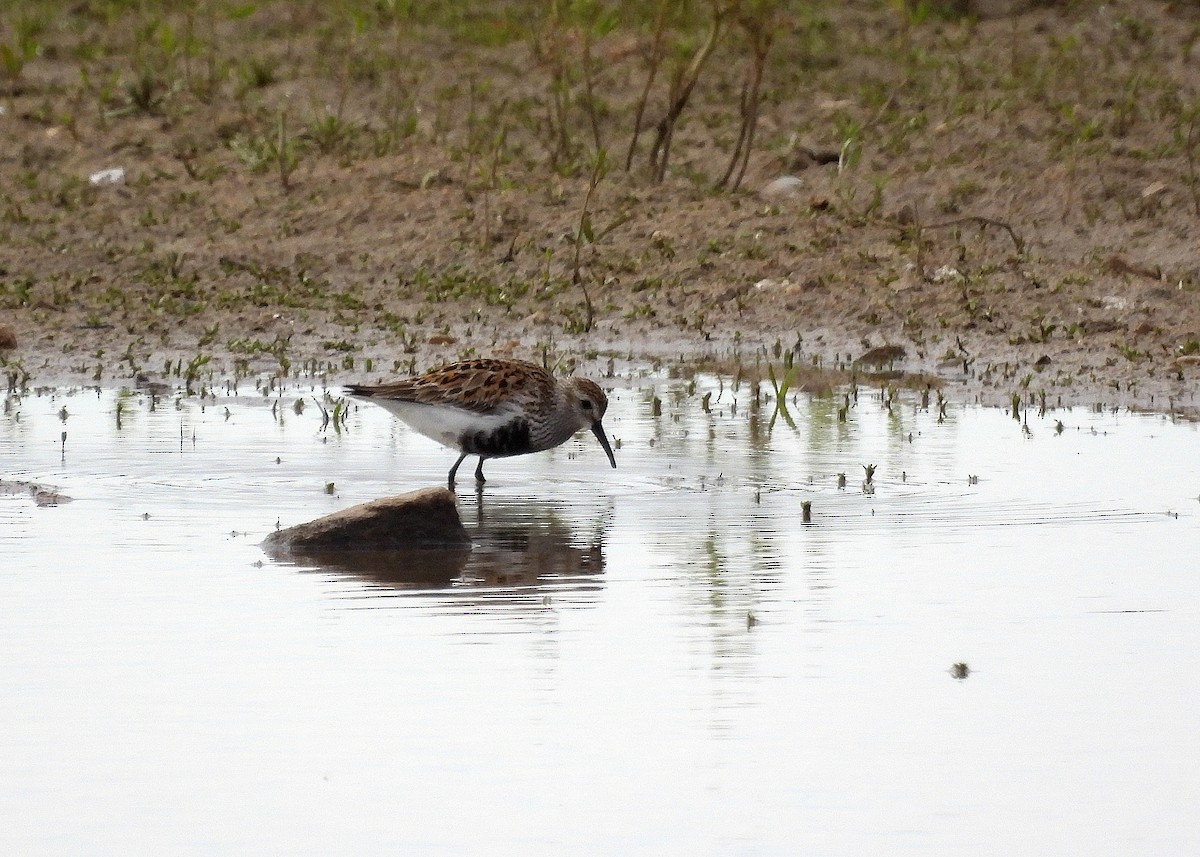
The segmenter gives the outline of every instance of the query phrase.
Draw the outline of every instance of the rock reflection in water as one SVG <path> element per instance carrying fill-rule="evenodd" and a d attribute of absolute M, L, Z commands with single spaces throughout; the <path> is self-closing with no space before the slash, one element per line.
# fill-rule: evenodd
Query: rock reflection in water
<path fill-rule="evenodd" d="M 468 548 L 418 548 L 409 550 L 323 551 L 294 551 L 287 557 L 290 562 L 350 576 L 389 590 L 439 590 L 457 587 L 478 588 L 531 587 L 565 579 L 575 579 L 582 584 L 604 572 L 603 532 L 594 532 L 586 527 L 574 527 L 550 507 L 509 501 L 500 505 L 481 502 L 463 520 L 473 544 Z"/>

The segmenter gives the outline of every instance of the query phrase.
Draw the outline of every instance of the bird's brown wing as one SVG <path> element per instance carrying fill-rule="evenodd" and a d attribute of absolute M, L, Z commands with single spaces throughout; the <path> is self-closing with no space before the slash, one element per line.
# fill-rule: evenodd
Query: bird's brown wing
<path fill-rule="evenodd" d="M 549 373 L 534 364 L 513 361 L 482 358 L 455 363 L 435 369 L 413 378 L 376 386 L 353 385 L 346 388 L 352 395 L 408 401 L 424 404 L 454 406 L 480 413 L 491 412 L 504 402 L 523 399 L 527 400 L 546 395 L 555 383 Z"/>

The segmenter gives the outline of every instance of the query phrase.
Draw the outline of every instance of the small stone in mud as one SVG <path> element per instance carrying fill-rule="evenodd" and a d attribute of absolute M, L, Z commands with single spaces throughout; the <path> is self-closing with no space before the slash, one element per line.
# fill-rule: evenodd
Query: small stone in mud
<path fill-rule="evenodd" d="M 767 198 L 785 198 L 798 196 L 803 186 L 803 182 L 795 176 L 786 175 L 775 179 L 762 188 L 761 195 Z"/>
<path fill-rule="evenodd" d="M 14 331 L 10 326 L 6 325 L 0 324 L 0 350 L 7 349 L 14 349 L 17 345 L 17 339 Z"/>

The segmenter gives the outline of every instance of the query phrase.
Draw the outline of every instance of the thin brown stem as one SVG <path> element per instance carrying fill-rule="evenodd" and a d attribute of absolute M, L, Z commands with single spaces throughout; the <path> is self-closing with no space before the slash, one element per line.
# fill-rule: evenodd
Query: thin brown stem
<path fill-rule="evenodd" d="M 651 149 L 651 162 L 656 183 L 664 179 L 669 159 L 670 149 L 675 124 L 686 107 L 703 67 L 719 40 L 726 11 L 719 0 L 713 0 L 713 20 L 706 40 L 697 51 L 688 67 L 677 75 L 672 86 L 672 96 L 666 113 L 656 126 L 656 137 Z"/>
<path fill-rule="evenodd" d="M 748 111 L 749 83 L 744 80 L 740 96 L 739 109 L 741 120 L 739 132 L 727 169 L 719 181 L 713 186 L 717 189 L 726 188 L 739 161 L 746 141 L 748 127 L 746 119 Z"/>
<path fill-rule="evenodd" d="M 741 123 L 738 139 L 731 156 L 727 170 L 717 186 L 737 190 L 743 180 L 753 146 L 761 97 L 761 85 L 765 70 L 766 60 L 774 37 L 773 24 L 755 17 L 747 17 L 740 22 L 747 33 L 753 54 L 742 89 L 740 100 L 740 111 Z"/>
<path fill-rule="evenodd" d="M 764 53 L 756 58 L 754 72 L 749 101 L 748 116 L 745 120 L 747 128 L 740 167 L 731 189 L 735 191 L 739 188 L 747 170 L 749 157 L 753 147 L 755 137 L 760 100 L 760 88 L 763 75 L 766 57 Z"/>
<path fill-rule="evenodd" d="M 583 26 L 583 43 L 582 54 L 586 109 L 591 127 L 595 149 L 598 151 L 603 148 L 594 93 L 592 47 L 592 34 L 590 26 Z"/>
<path fill-rule="evenodd" d="M 666 19 L 669 0 L 661 0 L 655 22 L 654 39 L 651 50 L 650 63 L 645 83 L 638 100 L 635 115 L 634 126 L 625 161 L 625 172 L 631 171 L 632 162 L 643 126 L 643 122 L 648 99 L 662 61 Z"/>
<path fill-rule="evenodd" d="M 1200 177 L 1197 170 L 1196 141 L 1197 120 L 1200 116 L 1200 104 L 1192 109 L 1188 128 L 1185 149 L 1188 171 L 1189 186 L 1193 199 L 1193 204 L 1197 215 L 1200 215 Z"/>
<path fill-rule="evenodd" d="M 581 273 L 582 260 L 582 250 L 585 243 L 590 243 L 595 240 L 591 222 L 590 206 L 595 192 L 606 172 L 606 152 L 600 148 L 596 154 L 587 190 L 580 214 L 574 242 L 574 251 L 572 269 L 572 283 L 580 286 L 583 296 L 586 316 L 584 327 L 585 332 L 590 331 L 594 324 L 594 307 L 584 278 Z"/>

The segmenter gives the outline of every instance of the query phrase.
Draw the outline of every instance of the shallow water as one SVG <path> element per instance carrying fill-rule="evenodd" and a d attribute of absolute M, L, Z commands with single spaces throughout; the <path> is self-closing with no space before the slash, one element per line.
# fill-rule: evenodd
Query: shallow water
<path fill-rule="evenodd" d="M 1199 851 L 1200 604 L 1197 427 L 1157 416 L 1062 410 L 1016 422 L 1004 411 L 950 408 L 944 421 L 909 399 L 887 408 L 866 390 L 840 423 L 841 396 L 794 401 L 791 425 L 752 405 L 752 390 L 707 377 L 692 391 L 678 380 L 629 381 L 615 389 L 605 427 L 620 444 L 615 472 L 589 434 L 551 453 L 489 463 L 482 497 L 460 484 L 460 508 L 477 547 L 427 567 L 350 560 L 342 570 L 275 563 L 258 546 L 269 531 L 377 497 L 442 483 L 455 455 L 407 432 L 378 407 L 353 409 L 342 432 L 325 427 L 308 388 L 206 401 L 78 390 L 10 398 L 0 421 L 0 478 L 48 485 L 74 500 L 39 508 L 22 485 L 0 493 L 0 853 L 27 854 L 498 854 L 1179 854 Z"/>

